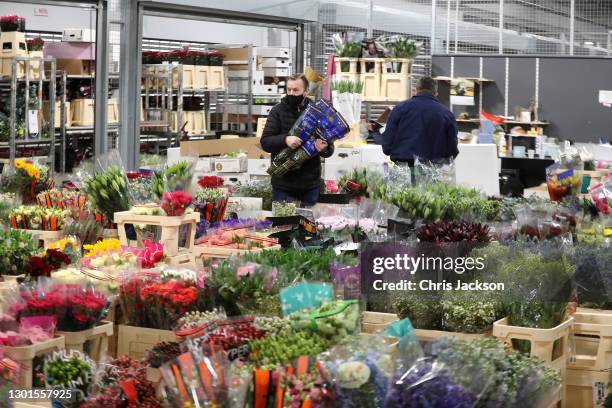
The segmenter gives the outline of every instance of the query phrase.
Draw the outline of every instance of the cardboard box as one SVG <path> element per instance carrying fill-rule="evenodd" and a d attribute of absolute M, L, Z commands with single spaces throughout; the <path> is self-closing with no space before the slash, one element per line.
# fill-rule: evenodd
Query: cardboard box
<path fill-rule="evenodd" d="M 80 42 L 95 43 L 96 39 L 96 31 L 92 29 L 77 28 L 77 29 L 63 29 L 62 40 L 64 42 Z"/>
<path fill-rule="evenodd" d="M 289 67 L 265 67 L 264 66 L 263 71 L 265 77 L 286 77 L 290 76 L 290 72 L 291 72 Z"/>
<path fill-rule="evenodd" d="M 251 176 L 254 175 L 259 175 L 266 176 L 268 175 L 267 170 L 270 165 L 270 159 L 248 159 L 248 172 Z"/>
<path fill-rule="evenodd" d="M 176 336 L 173 331 L 167 330 L 162 330 L 138 327 L 126 325 L 119 325 L 118 338 L 118 345 L 117 356 L 126 355 L 136 359 L 140 359 L 146 356 L 147 351 L 151 349 L 158 343 L 164 341 L 176 341 Z"/>
<path fill-rule="evenodd" d="M 245 171 L 244 173 L 227 173 L 217 174 L 221 177 L 223 177 L 226 186 L 232 186 L 238 184 L 243 184 L 250 180 L 249 179 L 248 175 Z"/>
<path fill-rule="evenodd" d="M 246 172 L 248 165 L 248 159 L 245 157 L 240 157 L 236 158 L 214 158 L 214 171 L 221 173 L 239 173 Z"/>
<path fill-rule="evenodd" d="M 241 137 L 236 139 L 220 140 L 221 139 L 211 140 L 185 141 L 180 143 L 180 150 L 181 156 L 199 157 L 210 156 L 216 156 L 226 154 L 237 151 L 243 151 L 247 153 L 247 158 L 261 158 L 270 157 L 268 153 L 264 152 L 261 148 L 259 138 L 253 137 Z"/>
<path fill-rule="evenodd" d="M 67 75 L 95 75 L 95 61 L 91 60 L 69 59 L 57 59 L 57 69 L 65 71 Z"/>
<path fill-rule="evenodd" d="M 259 197 L 229 197 L 228 202 L 236 205 L 240 207 L 242 211 L 255 211 L 262 210 L 263 199 Z"/>
<path fill-rule="evenodd" d="M 285 47 L 257 47 L 256 49 L 257 55 L 266 58 L 290 58 L 291 54 L 290 49 Z"/>
<path fill-rule="evenodd" d="M 271 178 L 271 176 L 266 173 L 266 175 L 250 175 L 250 180 L 253 181 L 269 181 Z"/>
<path fill-rule="evenodd" d="M 269 84 L 267 85 L 258 85 L 253 87 L 253 94 L 260 95 L 260 94 L 269 95 L 278 95 L 279 93 L 278 86 L 274 84 Z"/>
<path fill-rule="evenodd" d="M 201 173 L 207 173 L 212 171 L 213 163 L 213 159 L 211 158 L 199 158 L 196 163 L 194 168 L 194 172 Z"/>
<path fill-rule="evenodd" d="M 289 59 L 283 58 L 264 58 L 262 63 L 262 67 L 265 68 L 287 68 L 291 65 L 291 61 Z"/>
<path fill-rule="evenodd" d="M 265 128 L 267 122 L 267 118 L 263 117 L 261 117 L 257 119 L 256 136 L 256 137 L 260 138 L 262 135 Z"/>
<path fill-rule="evenodd" d="M 229 105 L 221 107 L 223 108 L 224 113 L 232 114 L 247 115 L 248 113 L 248 105 Z M 252 105 L 252 115 L 258 115 L 267 116 L 271 110 L 275 106 L 271 105 Z"/>

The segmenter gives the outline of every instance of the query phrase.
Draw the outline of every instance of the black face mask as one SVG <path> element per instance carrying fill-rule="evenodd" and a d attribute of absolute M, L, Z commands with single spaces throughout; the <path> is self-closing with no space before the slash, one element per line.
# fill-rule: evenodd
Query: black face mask
<path fill-rule="evenodd" d="M 287 102 L 292 108 L 297 109 L 302 103 L 304 99 L 304 95 L 287 95 L 286 97 Z"/>

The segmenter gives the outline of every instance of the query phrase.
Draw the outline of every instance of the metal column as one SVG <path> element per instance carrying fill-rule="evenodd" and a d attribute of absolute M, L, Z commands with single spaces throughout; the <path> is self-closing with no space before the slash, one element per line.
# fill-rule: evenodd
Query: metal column
<path fill-rule="evenodd" d="M 296 33 L 296 42 L 295 73 L 302 73 L 304 70 L 304 57 L 305 49 L 304 51 L 305 35 L 305 24 L 300 24 L 302 25 L 298 25 Z"/>
<path fill-rule="evenodd" d="M 570 55 L 574 55 L 574 51 L 575 31 L 575 0 L 571 0 L 570 21 L 570 45 L 569 49 Z"/>
<path fill-rule="evenodd" d="M 134 0 L 122 0 L 122 12 L 123 22 L 121 32 L 120 65 L 120 109 L 119 149 L 124 165 L 131 170 L 137 168 L 139 163 L 140 143 L 140 112 L 141 100 L 140 95 L 141 73 L 141 37 L 142 15 L 139 11 L 140 5 Z"/>
<path fill-rule="evenodd" d="M 94 131 L 94 158 L 98 159 L 107 152 L 108 148 L 107 115 L 108 91 L 108 22 L 107 4 L 105 0 L 99 0 L 97 7 L 96 30 L 96 53 L 95 90 Z"/>
<path fill-rule="evenodd" d="M 499 35 L 498 42 L 499 54 L 503 56 L 504 50 L 503 45 L 503 41 L 504 19 L 504 0 L 500 0 L 499 9 Z"/>
<path fill-rule="evenodd" d="M 431 13 L 431 23 L 430 44 L 430 55 L 434 55 L 435 51 L 436 35 L 436 16 L 437 2 L 436 0 L 432 0 Z"/>

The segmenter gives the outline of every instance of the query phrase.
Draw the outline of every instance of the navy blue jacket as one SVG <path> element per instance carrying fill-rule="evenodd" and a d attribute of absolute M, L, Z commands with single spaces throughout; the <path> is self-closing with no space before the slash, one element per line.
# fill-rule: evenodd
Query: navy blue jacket
<path fill-rule="evenodd" d="M 428 160 L 443 159 L 457 156 L 459 152 L 457 147 L 458 141 L 457 137 L 458 129 L 454 115 L 431 94 L 423 92 L 397 105 L 390 113 L 384 133 L 378 137 L 383 148 L 383 152 L 390 157 L 392 161 L 408 161 L 416 158 Z"/>

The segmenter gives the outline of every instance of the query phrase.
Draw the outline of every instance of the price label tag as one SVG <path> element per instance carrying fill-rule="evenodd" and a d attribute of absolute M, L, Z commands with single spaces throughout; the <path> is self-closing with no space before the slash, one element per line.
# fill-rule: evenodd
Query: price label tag
<path fill-rule="evenodd" d="M 29 135 L 35 137 L 37 137 L 39 133 L 39 127 L 38 114 L 39 114 L 38 110 L 28 110 L 28 119 Z"/>

